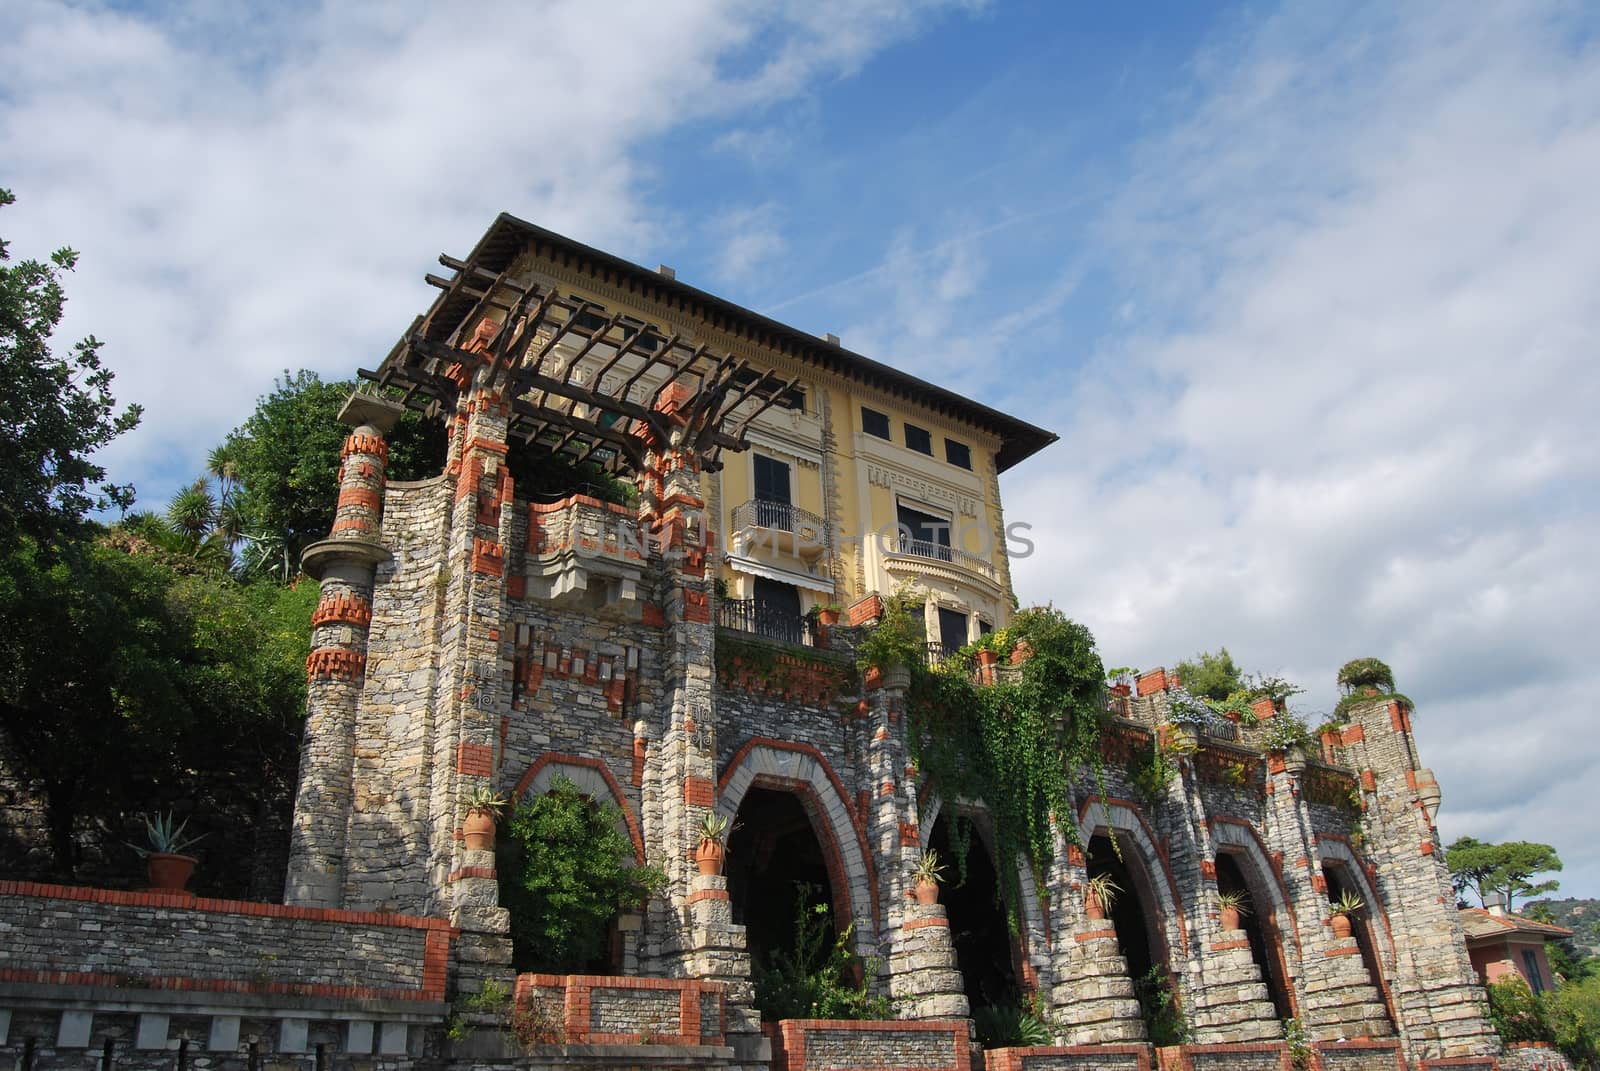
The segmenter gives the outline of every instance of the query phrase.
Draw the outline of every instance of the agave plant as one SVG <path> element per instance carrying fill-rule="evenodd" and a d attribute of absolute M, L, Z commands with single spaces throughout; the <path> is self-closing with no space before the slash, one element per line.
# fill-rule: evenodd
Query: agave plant
<path fill-rule="evenodd" d="M 129 845 L 142 856 L 157 854 L 180 855 L 203 838 L 204 834 L 194 837 L 183 836 L 188 819 L 175 823 L 172 812 L 142 815 L 150 847 L 144 848 L 134 845 Z"/>

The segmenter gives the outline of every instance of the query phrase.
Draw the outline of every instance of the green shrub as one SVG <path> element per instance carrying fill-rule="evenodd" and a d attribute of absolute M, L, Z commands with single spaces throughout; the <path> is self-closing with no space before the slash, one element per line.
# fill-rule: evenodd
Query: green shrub
<path fill-rule="evenodd" d="M 1554 1036 L 1547 1019 L 1543 1004 L 1520 976 L 1512 975 L 1487 986 L 1491 1022 L 1504 1042 L 1552 1041 Z"/>
<path fill-rule="evenodd" d="M 596 804 L 567 779 L 556 779 L 549 794 L 520 802 L 503 826 L 498 863 L 501 903 L 508 908 L 517 969 L 569 973 L 582 972 L 604 963 L 609 921 L 618 911 L 638 907 L 666 884 L 665 873 L 654 867 L 635 867 L 632 841 L 617 827 L 622 813 L 614 803 Z"/>
<path fill-rule="evenodd" d="M 816 1019 L 875 1020 L 893 1018 L 894 1008 L 888 997 L 871 993 L 866 981 L 877 974 L 883 963 L 879 957 L 860 958 L 849 948 L 854 924 L 835 932 L 828 905 L 817 901 L 817 887 L 801 884 L 795 900 L 795 940 L 791 950 L 774 949 L 766 966 L 758 971 L 755 981 L 755 1004 L 765 1021 L 811 1018 Z"/>

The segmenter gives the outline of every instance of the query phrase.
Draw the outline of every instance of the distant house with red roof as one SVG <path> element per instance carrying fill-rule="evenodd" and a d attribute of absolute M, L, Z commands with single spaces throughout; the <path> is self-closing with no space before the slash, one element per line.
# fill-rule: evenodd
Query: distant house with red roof
<path fill-rule="evenodd" d="M 1484 984 L 1497 982 L 1512 974 L 1520 975 L 1535 993 L 1542 993 L 1556 985 L 1546 951 L 1546 942 L 1572 937 L 1574 930 L 1509 913 L 1503 906 L 1492 904 L 1487 908 L 1461 908 L 1460 914 L 1471 962 Z"/>

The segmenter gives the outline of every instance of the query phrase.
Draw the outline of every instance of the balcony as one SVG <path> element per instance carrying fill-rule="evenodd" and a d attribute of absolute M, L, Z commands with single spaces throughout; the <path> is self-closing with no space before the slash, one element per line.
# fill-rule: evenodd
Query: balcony
<path fill-rule="evenodd" d="M 817 646 L 817 637 L 810 621 L 801 615 L 776 609 L 755 599 L 724 600 L 719 603 L 718 625 L 723 628 L 752 634 L 762 638 L 796 645 Z"/>
<path fill-rule="evenodd" d="M 814 562 L 824 553 L 825 522 L 816 514 L 784 502 L 754 499 L 735 507 L 731 516 L 736 553 L 747 555 L 757 549 Z"/>
<path fill-rule="evenodd" d="M 913 558 L 946 563 L 965 573 L 978 575 L 992 582 L 997 582 L 996 570 L 990 560 L 943 543 L 912 538 L 903 530 L 899 534 L 898 545 L 890 554 L 891 563 L 895 558 Z"/>

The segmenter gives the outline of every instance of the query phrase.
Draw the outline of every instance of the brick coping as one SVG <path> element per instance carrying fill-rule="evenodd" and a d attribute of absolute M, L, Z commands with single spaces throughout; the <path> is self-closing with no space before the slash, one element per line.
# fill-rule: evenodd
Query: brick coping
<path fill-rule="evenodd" d="M 248 916 L 447 932 L 454 936 L 459 932 L 445 919 L 380 912 L 360 912 L 334 909 L 301 907 L 204 897 L 182 892 L 129 891 L 0 879 L 0 895 L 68 900 L 122 907 L 149 907 Z"/>

